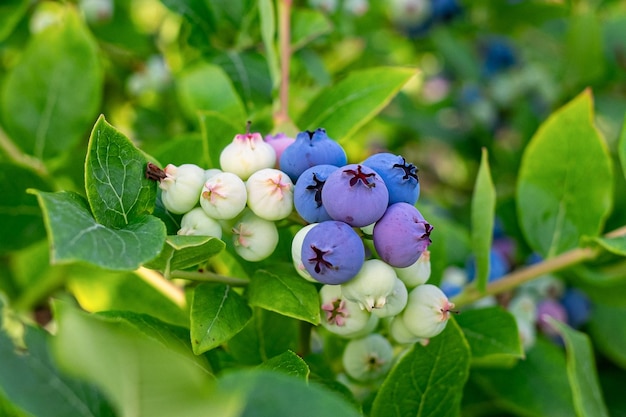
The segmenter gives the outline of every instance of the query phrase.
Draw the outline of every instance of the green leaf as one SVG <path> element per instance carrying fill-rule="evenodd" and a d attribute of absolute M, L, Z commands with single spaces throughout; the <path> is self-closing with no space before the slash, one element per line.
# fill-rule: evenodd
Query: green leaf
<path fill-rule="evenodd" d="M 254 312 L 253 318 L 242 331 L 238 333 L 228 342 L 227 347 L 229 351 L 240 364 L 249 365 L 257 365 L 268 360 L 273 357 L 283 353 L 288 350 L 296 351 L 298 344 L 298 330 L 301 322 L 291 318 L 270 311 L 256 308 Z"/>
<path fill-rule="evenodd" d="M 511 359 L 524 358 L 524 353 L 514 317 L 508 312 L 499 307 L 489 307 L 487 308 L 475 309 L 464 311 L 456 318 L 471 349 L 473 363 L 488 364 L 496 364 L 504 360 Z"/>
<path fill-rule="evenodd" d="M 622 129 L 618 143 L 618 147 L 617 151 L 622 171 L 622 173 L 626 178 L 626 116 L 623 121 Z"/>
<path fill-rule="evenodd" d="M 551 317 L 549 317 L 548 322 L 561 336 L 565 342 L 567 357 L 567 373 L 577 414 L 578 417 L 596 417 L 609 416 L 604 402 L 599 384 L 595 366 L 594 354 L 589 337 L 583 333 L 575 330 Z"/>
<path fill-rule="evenodd" d="M 35 188 L 45 190 L 50 190 L 51 186 L 37 174 L 25 168 L 4 161 L 0 166 L 0 194 L 2 198 L 0 202 L 0 229 L 5 236 L 11 236 L 11 239 L 0 239 L 0 253 L 18 250 L 46 237 L 41 211 L 36 198 L 25 191 L 29 188 Z"/>
<path fill-rule="evenodd" d="M 308 365 L 302 358 L 292 351 L 289 350 L 264 362 L 258 367 L 261 369 L 265 369 L 280 372 L 289 375 L 302 378 L 307 381 L 310 371 Z"/>
<path fill-rule="evenodd" d="M 165 226 L 158 218 L 148 215 L 139 217 L 122 229 L 112 229 L 97 223 L 90 213 L 86 200 L 76 193 L 70 192 L 51 193 L 38 191 L 33 191 L 37 196 L 44 215 L 44 220 L 49 237 L 51 252 L 51 260 L 52 264 L 84 261 L 99 266 L 115 270 L 134 270 L 144 263 L 156 257 L 161 251 L 165 238 Z"/>
<path fill-rule="evenodd" d="M 309 9 L 295 9 L 292 17 L 293 21 L 292 26 L 291 47 L 293 51 L 297 51 L 320 36 L 332 32 L 333 26 L 328 17 L 323 13 L 321 11 Z"/>
<path fill-rule="evenodd" d="M 221 240 L 214 237 L 204 236 L 187 236 L 171 235 L 166 238 L 164 247 L 158 257 L 145 264 L 146 268 L 156 269 L 162 271 L 170 271 L 192 267 L 206 261 L 211 257 L 221 252 L 225 248 L 225 243 Z"/>
<path fill-rule="evenodd" d="M 246 113 L 243 105 L 233 86 L 231 81 L 224 71 L 218 66 L 204 62 L 187 68 L 180 74 L 177 80 L 177 93 L 180 104 L 190 120 L 198 122 L 198 110 L 213 111 L 219 113 L 225 118 L 236 124 L 240 123 L 243 130 L 246 120 Z"/>
<path fill-rule="evenodd" d="M 64 303 L 58 302 L 54 304 L 58 326 L 58 332 L 52 345 L 54 355 L 61 368 L 67 373 L 91 382 L 98 386 L 114 404 L 119 415 L 128 416 L 170 417 L 179 414 L 183 404 L 185 416 L 196 417 L 211 415 L 222 416 L 238 416 L 239 400 L 235 393 L 220 392 L 220 396 L 211 396 L 214 389 L 213 380 L 203 368 L 184 357 L 189 353 L 174 347 L 167 347 L 140 332 L 126 321 L 114 321 L 98 315 L 87 315 Z"/>
<path fill-rule="evenodd" d="M 319 297 L 315 286 L 311 283 L 294 274 L 278 274 L 270 272 L 266 270 L 260 270 L 255 273 L 249 285 L 248 292 L 249 302 L 251 306 L 256 306 L 291 317 L 309 322 L 315 325 L 320 324 L 320 310 Z"/>
<path fill-rule="evenodd" d="M 226 73 L 231 80 L 235 89 L 247 108 L 249 114 L 271 104 L 272 100 L 272 76 L 265 57 L 255 52 L 245 51 L 241 52 L 230 50 L 215 57 L 212 62 L 219 65 Z M 259 117 L 258 115 L 254 120 L 257 126 Z"/>
<path fill-rule="evenodd" d="M 13 31 L 28 9 L 29 4 L 29 0 L 5 0 L 0 6 L 0 41 L 2 41 L 8 37 Z"/>
<path fill-rule="evenodd" d="M 325 128 L 331 137 L 339 142 L 346 139 L 382 110 L 409 80 L 417 74 L 417 70 L 412 68 L 380 67 L 352 72 L 346 78 L 334 85 L 322 91 L 316 98 L 312 100 L 299 118 L 297 125 L 304 129 L 312 130 L 321 127 Z"/>
<path fill-rule="evenodd" d="M 526 360 L 519 361 L 515 367 L 508 369 L 473 369 L 471 379 L 475 382 L 496 401 L 505 410 L 517 415 L 532 416 L 570 417 L 576 415 L 566 371 L 566 364 L 563 351 L 552 343 L 539 338 L 536 343 L 527 353 Z"/>
<path fill-rule="evenodd" d="M 449 320 L 445 330 L 439 335 L 431 339 L 428 345 L 415 344 L 411 350 L 400 359 L 386 378 L 374 401 L 371 414 L 372 417 L 421 416 L 459 416 L 463 388 L 469 375 L 470 348 L 464 338 L 460 328 L 454 320 Z"/>
<path fill-rule="evenodd" d="M 259 14 L 260 17 L 261 35 L 267 58 L 267 65 L 271 74 L 272 86 L 275 87 L 278 85 L 280 77 L 279 62 L 275 44 L 276 32 L 276 13 L 274 8 L 274 4 L 272 0 L 258 0 Z"/>
<path fill-rule="evenodd" d="M 252 317 L 252 311 L 243 298 L 231 287 L 224 284 L 204 283 L 194 288 L 191 310 L 191 338 L 194 353 L 198 355 L 216 347 L 227 341 L 243 329 Z"/>
<path fill-rule="evenodd" d="M 96 115 L 101 100 L 103 77 L 97 45 L 75 11 L 74 7 L 67 5 L 61 24 L 50 26 L 33 37 L 27 46 L 19 62 L 8 74 L 1 99 L 3 125 L 12 141 L 25 152 L 40 159 L 49 158 L 67 150 L 78 143 L 82 139 Z"/>
<path fill-rule="evenodd" d="M 604 74 L 606 61 L 603 41 L 604 39 L 603 27 L 595 11 L 590 10 L 583 14 L 571 16 L 567 26 L 568 29 L 565 44 L 565 53 L 564 62 L 567 62 L 566 69 L 565 80 L 577 86 L 586 86 L 592 84 Z"/>
<path fill-rule="evenodd" d="M 66 376 L 59 371 L 52 360 L 48 347 L 50 336 L 41 330 L 30 326 L 24 326 L 24 340 L 26 350 L 15 347 L 11 339 L 4 331 L 3 318 L 7 312 L 3 311 L 3 303 L 0 299 L 0 349 L 0 390 L 15 404 L 34 416 L 58 417 L 75 416 L 79 417 L 114 416 L 113 410 L 103 397 L 94 387 Z"/>
<path fill-rule="evenodd" d="M 483 147 L 480 166 L 477 175 L 472 198 L 471 213 L 471 238 L 473 251 L 476 261 L 476 284 L 479 291 L 485 292 L 490 272 L 490 254 L 493 236 L 496 196 L 495 188 L 491 176 L 487 150 Z"/>
<path fill-rule="evenodd" d="M 235 125 L 232 120 L 220 113 L 212 111 L 206 112 L 199 112 L 200 125 L 202 132 L 204 150 L 209 168 L 220 168 L 220 154 L 224 147 L 232 142 L 235 135 L 243 130 Z"/>
<path fill-rule="evenodd" d="M 621 256 L 626 256 L 626 236 L 616 236 L 618 237 L 607 238 L 601 237 L 597 237 L 589 239 L 591 242 L 595 243 L 602 248 L 607 251 L 614 254 Z"/>
<path fill-rule="evenodd" d="M 220 391 L 227 392 L 242 390 L 245 394 L 245 407 L 240 417 L 302 417 L 338 416 L 345 417 L 359 417 L 361 414 L 341 397 L 337 394 L 313 383 L 308 383 L 299 378 L 280 373 L 257 369 L 253 370 L 230 372 L 218 381 Z"/>
<path fill-rule="evenodd" d="M 124 227 L 137 218 L 153 211 L 156 197 L 156 182 L 148 179 L 145 174 L 147 161 L 143 154 L 135 147 L 131 141 L 107 122 L 104 116 L 100 116 L 94 127 L 90 138 L 85 166 L 85 184 L 87 196 L 93 215 L 97 222 L 107 227 L 118 228 Z"/>
<path fill-rule="evenodd" d="M 591 91 L 587 90 L 548 118 L 541 126 L 525 149 L 522 159 L 517 188 L 517 205 L 522 230 L 530 247 L 547 258 L 578 246 L 580 238 L 584 235 L 597 236 L 600 232 L 612 206 L 613 178 L 611 162 L 605 142 L 593 123 L 592 98 Z"/>
<path fill-rule="evenodd" d="M 626 305 L 620 306 L 614 306 L 601 303 L 595 303 L 592 311 L 589 326 L 589 332 L 594 342 L 594 344 L 604 355 L 626 370 Z"/>

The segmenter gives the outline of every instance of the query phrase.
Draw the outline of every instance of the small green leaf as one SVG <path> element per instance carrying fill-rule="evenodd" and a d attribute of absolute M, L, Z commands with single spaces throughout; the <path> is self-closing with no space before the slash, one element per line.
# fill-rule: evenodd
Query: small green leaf
<path fill-rule="evenodd" d="M 321 127 L 326 129 L 330 137 L 338 141 L 343 141 L 382 110 L 409 80 L 417 74 L 417 70 L 412 68 L 378 67 L 353 72 L 340 82 L 322 91 L 316 98 L 311 101 L 300 117 L 297 125 L 304 129 L 312 130 Z"/>
<path fill-rule="evenodd" d="M 320 11 L 311 9 L 295 9 L 292 18 L 293 20 L 292 27 L 291 46 L 293 51 L 297 51 L 320 36 L 331 32 L 333 28 L 332 23 L 326 15 Z"/>
<path fill-rule="evenodd" d="M 87 315 L 64 303 L 58 302 L 54 305 L 58 331 L 52 345 L 54 355 L 61 369 L 70 374 L 93 383 L 99 387 L 114 404 L 119 415 L 130 416 L 168 417 L 180 415 L 182 403 L 185 416 L 196 417 L 211 415 L 230 417 L 238 416 L 239 400 L 235 393 L 220 392 L 220 396 L 213 396 L 214 385 L 212 377 L 203 368 L 184 357 L 190 353 L 182 351 L 176 347 L 158 343 L 125 321 L 114 321 L 98 315 Z"/>
<path fill-rule="evenodd" d="M 589 240 L 594 243 L 598 245 L 605 250 L 611 253 L 621 256 L 626 256 L 626 236 L 620 236 L 611 238 L 598 237 L 590 238 Z"/>
<path fill-rule="evenodd" d="M 42 209 L 51 247 L 51 263 L 66 263 L 82 261 L 113 270 L 133 270 L 157 256 L 161 251 L 165 238 L 165 226 L 158 218 L 148 215 L 136 218 L 124 229 L 112 229 L 97 223 L 90 213 L 86 200 L 76 193 L 70 192 L 51 193 L 38 191 L 33 191 L 37 196 Z"/>
<path fill-rule="evenodd" d="M 220 154 L 224 147 L 232 142 L 235 135 L 242 132 L 242 128 L 235 125 L 232 120 L 223 115 L 218 112 L 211 111 L 207 112 L 199 112 L 200 125 L 202 133 L 204 152 L 206 157 L 207 163 L 210 168 L 220 168 Z"/>
<path fill-rule="evenodd" d="M 592 311 L 589 326 L 589 332 L 593 339 L 595 345 L 604 355 L 626 370 L 626 305 L 618 306 L 608 305 L 604 303 L 595 303 Z"/>
<path fill-rule="evenodd" d="M 516 415 L 531 416 L 557 416 L 570 417 L 576 415 L 566 371 L 566 364 L 563 351 L 551 342 L 538 338 L 536 343 L 527 353 L 526 359 L 520 361 L 511 369 L 474 369 L 470 377 L 505 410 Z"/>
<path fill-rule="evenodd" d="M 289 350 L 264 362 L 258 367 L 261 369 L 265 369 L 280 372 L 289 375 L 302 378 L 307 380 L 310 373 L 308 365 L 302 358 L 292 351 Z"/>
<path fill-rule="evenodd" d="M 589 337 L 583 333 L 575 330 L 551 317 L 548 317 L 548 322 L 561 336 L 565 343 L 567 355 L 567 373 L 571 389 L 574 402 L 578 417 L 596 417 L 609 416 L 602 395 L 597 376 L 595 365 L 594 354 Z"/>
<path fill-rule="evenodd" d="M 135 147 L 131 141 L 107 122 L 104 116 L 100 116 L 91 133 L 85 166 L 85 183 L 88 201 L 93 215 L 97 222 L 107 227 L 120 228 L 125 226 L 140 216 L 153 212 L 156 196 L 156 183 L 146 178 L 145 174 L 147 161 L 144 155 Z"/>
<path fill-rule="evenodd" d="M 211 257 L 221 252 L 225 248 L 225 243 L 221 240 L 214 237 L 204 236 L 189 236 L 171 235 L 166 238 L 164 247 L 158 257 L 149 262 L 144 265 L 148 268 L 164 271 L 170 271 L 192 267 L 206 261 Z"/>
<path fill-rule="evenodd" d="M 612 206 L 613 176 L 610 156 L 603 138 L 593 123 L 592 97 L 591 91 L 587 90 L 549 117 L 541 126 L 526 148 L 522 157 L 516 196 L 521 228 L 531 248 L 545 257 L 551 257 L 578 246 L 580 238 L 584 235 L 595 237 L 600 233 Z"/>
<path fill-rule="evenodd" d="M 623 123 L 621 132 L 618 144 L 618 155 L 622 171 L 622 173 L 626 178 L 626 118 L 625 116 Z"/>
<path fill-rule="evenodd" d="M 489 364 L 506 359 L 524 358 L 524 354 L 514 317 L 508 312 L 499 307 L 489 307 L 487 308 L 475 309 L 464 311 L 456 317 L 459 324 L 471 349 L 473 363 Z"/>
<path fill-rule="evenodd" d="M 256 306 L 317 325 L 320 321 L 320 311 L 319 298 L 315 286 L 311 283 L 294 274 L 277 274 L 264 270 L 260 270 L 255 273 L 249 285 L 248 292 L 249 302 L 251 306 Z"/>
<path fill-rule="evenodd" d="M 271 74 L 272 84 L 275 88 L 277 86 L 280 78 L 279 62 L 275 44 L 276 32 L 276 13 L 274 7 L 274 2 L 271 0 L 258 0 L 259 13 L 261 24 L 261 35 L 267 58 L 267 65 Z"/>
<path fill-rule="evenodd" d="M 8 74 L 2 93 L 1 102 L 3 126 L 14 143 L 27 153 L 41 159 L 47 159 L 67 150 L 79 142 L 84 136 L 95 116 L 101 100 L 103 77 L 97 45 L 72 5 L 67 5 L 60 24 L 50 26 L 43 31 L 33 36 L 19 62 Z"/>
<path fill-rule="evenodd" d="M 38 205 L 36 198 L 25 191 L 29 188 L 33 188 L 45 190 L 50 190 L 51 186 L 38 175 L 27 169 L 4 161 L 0 166 L 0 204 L 0 229 L 5 236 L 11 236 L 11 239 L 0 239 L 0 253 L 18 250 L 27 246 L 45 237 L 45 230 L 41 210 Z"/>
<path fill-rule="evenodd" d="M 13 31 L 28 9 L 29 4 L 29 0 L 5 0 L 0 6 L 0 41 L 2 41 L 8 37 Z"/>
<path fill-rule="evenodd" d="M 472 198 L 471 213 L 471 222 L 472 226 L 471 237 L 473 251 L 476 261 L 476 272 L 475 277 L 478 291 L 485 292 L 490 272 L 490 253 L 493 237 L 496 196 L 495 188 L 491 176 L 487 150 L 483 147 L 481 161 L 476 180 Z"/>
<path fill-rule="evenodd" d="M 191 310 L 191 338 L 194 353 L 198 355 L 216 347 L 227 341 L 243 329 L 252 317 L 252 311 L 243 298 L 231 287 L 224 284 L 204 283 L 194 288 Z"/>
<path fill-rule="evenodd" d="M 249 114 L 254 113 L 265 106 L 269 106 L 272 101 L 272 76 L 265 57 L 255 52 L 249 51 L 239 51 L 229 50 L 213 58 L 212 63 L 217 64 L 224 70 L 231 80 L 234 87 L 244 103 Z M 254 120 L 256 125 L 258 125 L 259 115 Z"/>
<path fill-rule="evenodd" d="M 4 331 L 3 318 L 5 314 L 2 301 L 0 298 L 0 369 L 0 389 L 12 402 L 31 414 L 36 416 L 59 417 L 73 416 L 80 417 L 97 417 L 114 416 L 113 411 L 102 395 L 93 386 L 73 379 L 59 372 L 51 357 L 49 350 L 49 344 L 50 336 L 42 330 L 29 326 L 24 327 L 24 341 L 26 349 L 20 349 L 14 345 L 12 340 Z"/>
<path fill-rule="evenodd" d="M 374 401 L 371 414 L 372 417 L 427 416 L 459 416 L 463 388 L 469 375 L 470 355 L 470 349 L 458 325 L 454 320 L 450 320 L 445 329 L 441 334 L 431 339 L 428 345 L 415 344 L 411 350 L 401 358 L 399 362 L 394 366 L 381 387 Z"/>
<path fill-rule="evenodd" d="M 358 417 L 362 415 L 339 395 L 314 383 L 308 383 L 299 378 L 278 372 L 272 372 L 265 370 L 256 369 L 230 372 L 220 379 L 218 383 L 220 391 L 229 392 L 241 390 L 246 394 L 242 402 L 246 406 L 239 417 L 314 417 L 327 416 Z"/>
<path fill-rule="evenodd" d="M 188 68 L 182 72 L 177 80 L 177 94 L 181 105 L 190 120 L 198 122 L 198 111 L 215 111 L 235 123 L 241 123 L 242 129 L 246 121 L 246 113 L 244 107 L 229 78 L 222 69 L 218 66 L 204 62 Z"/>

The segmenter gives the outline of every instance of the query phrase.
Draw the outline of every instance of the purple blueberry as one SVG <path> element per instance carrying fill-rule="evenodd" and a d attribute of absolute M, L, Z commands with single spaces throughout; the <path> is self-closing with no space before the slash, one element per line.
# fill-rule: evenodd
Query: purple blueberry
<path fill-rule="evenodd" d="M 575 288 L 568 288 L 564 293 L 560 301 L 566 311 L 568 320 L 568 324 L 575 328 L 578 328 L 585 324 L 589 319 L 591 311 L 591 302 L 585 293 Z"/>
<path fill-rule="evenodd" d="M 421 255 L 431 243 L 430 234 L 433 228 L 424 218 L 417 208 L 407 203 L 400 202 L 389 206 L 381 219 L 376 223 L 373 233 L 373 240 L 376 250 L 381 258 L 392 266 L 399 268 L 406 267 L 416 262 Z"/>
<path fill-rule="evenodd" d="M 327 212 L 333 219 L 347 223 L 355 227 L 361 227 L 369 225 L 379 220 L 383 215 L 388 205 L 389 193 L 383 180 L 374 170 L 364 165 L 350 164 L 338 169 L 329 175 L 322 190 L 322 201 Z"/>
<path fill-rule="evenodd" d="M 314 166 L 324 164 L 332 165 L 340 167 L 347 163 L 347 157 L 345 151 L 338 143 L 327 136 L 325 129 L 319 128 L 314 131 L 305 131 L 298 133 L 294 142 L 285 149 L 280 157 L 279 164 L 281 170 L 289 175 L 293 182 L 295 183 L 300 175 L 307 169 Z"/>
<path fill-rule="evenodd" d="M 357 233 L 348 224 L 337 221 L 325 221 L 314 226 L 305 236 L 302 247 L 301 258 L 305 268 L 313 278 L 322 283 L 335 285 L 347 282 L 357 274 L 363 265 L 365 258 L 365 252 L 363 243 Z"/>
<path fill-rule="evenodd" d="M 306 170 L 301 174 L 296 183 L 294 193 L 294 201 L 295 209 L 303 219 L 309 223 L 317 223 L 329 220 L 332 220 L 322 203 L 322 189 L 326 180 L 330 174 L 339 168 L 332 165 L 317 165 Z"/>
<path fill-rule="evenodd" d="M 547 318 L 551 317 L 566 324 L 568 320 L 566 309 L 557 301 L 551 298 L 547 298 L 540 301 L 537 305 L 537 323 L 539 328 L 548 336 L 555 336 L 558 334 L 548 321 Z"/>
<path fill-rule="evenodd" d="M 406 161 L 404 157 L 387 153 L 377 153 L 367 158 L 362 164 L 369 167 L 379 174 L 385 183 L 389 193 L 389 205 L 399 202 L 405 202 L 414 205 L 419 198 L 420 188 L 419 180 L 417 174 L 418 170 L 416 166 Z"/>

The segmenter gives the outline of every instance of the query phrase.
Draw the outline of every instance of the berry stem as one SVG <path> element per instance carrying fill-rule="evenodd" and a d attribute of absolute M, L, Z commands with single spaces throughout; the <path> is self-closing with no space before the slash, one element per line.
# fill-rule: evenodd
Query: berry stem
<path fill-rule="evenodd" d="M 0 147 L 10 159 L 18 165 L 23 166 L 32 170 L 33 170 L 41 176 L 50 179 L 50 173 L 42 160 L 37 157 L 29 155 L 21 151 L 7 135 L 0 126 Z"/>
<path fill-rule="evenodd" d="M 279 25 L 278 29 L 279 43 L 280 69 L 279 102 L 279 107 L 275 115 L 275 125 L 281 125 L 290 123 L 290 119 L 288 113 L 289 91 L 289 75 L 291 55 L 291 20 L 291 12 L 292 0 L 278 0 L 278 17 Z"/>
<path fill-rule="evenodd" d="M 249 280 L 241 278 L 222 275 L 207 271 L 193 271 L 175 270 L 170 273 L 171 278 L 177 278 L 200 282 L 215 282 L 224 283 L 233 286 L 246 286 L 249 284 Z"/>

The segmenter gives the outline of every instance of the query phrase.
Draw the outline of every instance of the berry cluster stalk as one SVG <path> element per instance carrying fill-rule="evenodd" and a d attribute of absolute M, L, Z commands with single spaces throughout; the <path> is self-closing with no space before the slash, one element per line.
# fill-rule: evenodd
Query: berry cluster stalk
<path fill-rule="evenodd" d="M 278 14 L 279 26 L 278 30 L 279 42 L 280 70 L 279 101 L 278 111 L 274 114 L 275 124 L 277 126 L 291 123 L 288 112 L 289 92 L 289 75 L 291 56 L 291 35 L 290 24 L 292 0 L 278 0 Z"/>

